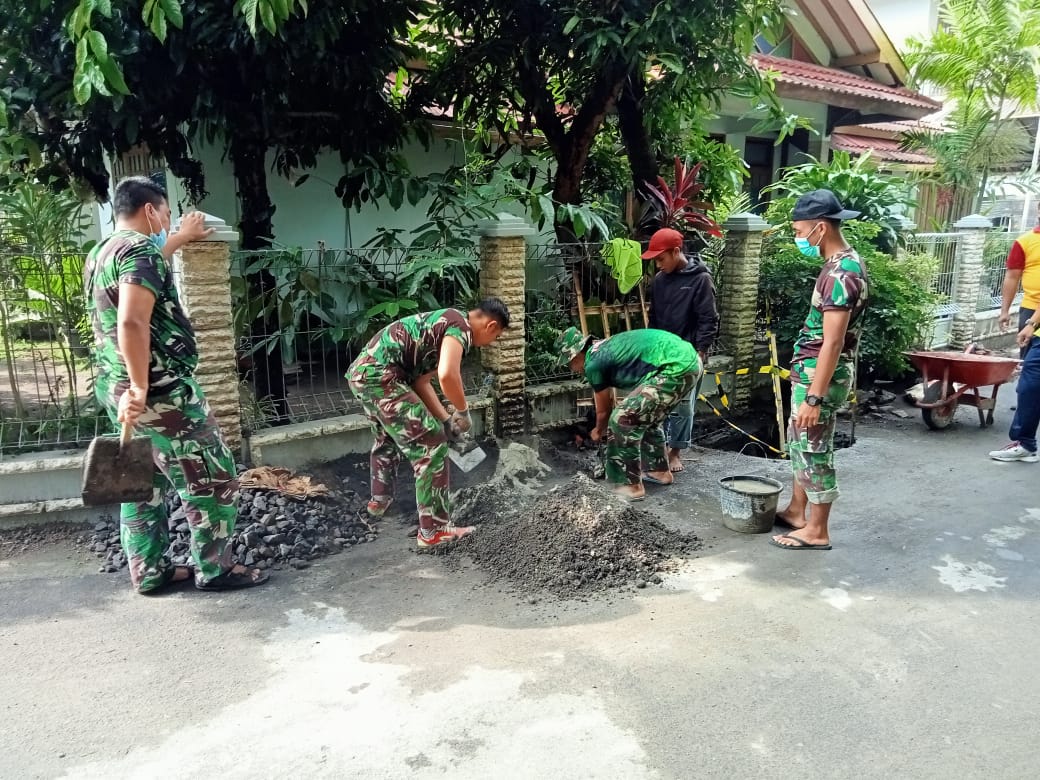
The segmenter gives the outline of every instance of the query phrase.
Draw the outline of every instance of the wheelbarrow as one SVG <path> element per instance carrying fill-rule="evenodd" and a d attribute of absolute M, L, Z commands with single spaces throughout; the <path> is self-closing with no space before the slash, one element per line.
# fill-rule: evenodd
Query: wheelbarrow
<path fill-rule="evenodd" d="M 945 429 L 952 422 L 958 405 L 962 403 L 977 407 L 981 428 L 994 423 L 993 413 L 1000 385 L 1008 381 L 1021 361 L 1015 359 L 978 354 L 934 351 L 915 351 L 905 353 L 923 377 L 924 394 L 916 406 L 921 409 L 924 423 L 933 430 Z M 992 385 L 992 394 L 988 397 L 981 394 L 979 389 Z"/>

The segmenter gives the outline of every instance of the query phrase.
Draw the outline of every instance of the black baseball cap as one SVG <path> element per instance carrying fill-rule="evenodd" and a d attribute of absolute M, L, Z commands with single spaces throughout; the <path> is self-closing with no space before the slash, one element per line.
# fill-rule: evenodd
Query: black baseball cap
<path fill-rule="evenodd" d="M 820 189 L 806 193 L 799 197 L 795 204 L 792 216 L 792 221 L 819 219 L 850 220 L 860 216 L 861 212 L 846 210 L 832 191 L 825 189 Z"/>

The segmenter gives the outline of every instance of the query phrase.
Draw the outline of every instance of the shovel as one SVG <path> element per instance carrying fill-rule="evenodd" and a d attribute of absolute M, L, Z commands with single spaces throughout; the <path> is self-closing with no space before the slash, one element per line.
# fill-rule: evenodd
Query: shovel
<path fill-rule="evenodd" d="M 95 506 L 116 503 L 135 503 L 151 500 L 153 495 L 154 471 L 151 441 L 146 437 L 133 438 L 131 426 L 124 422 L 120 437 L 107 436 L 94 438 L 88 448 L 84 465 L 81 493 L 84 506 Z"/>
<path fill-rule="evenodd" d="M 463 473 L 469 473 L 486 459 L 486 453 L 476 442 L 472 437 L 465 436 L 449 443 L 449 458 Z"/>

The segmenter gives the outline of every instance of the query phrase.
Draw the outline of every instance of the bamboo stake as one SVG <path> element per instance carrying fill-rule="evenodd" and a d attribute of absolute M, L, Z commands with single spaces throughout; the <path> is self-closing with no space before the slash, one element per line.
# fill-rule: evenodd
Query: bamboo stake
<path fill-rule="evenodd" d="M 786 432 L 783 417 L 783 407 L 781 391 L 780 378 L 777 372 L 778 367 L 778 354 L 775 334 L 769 331 L 768 338 L 771 367 L 771 374 L 775 403 L 778 426 L 779 448 L 781 451 L 786 452 Z"/>

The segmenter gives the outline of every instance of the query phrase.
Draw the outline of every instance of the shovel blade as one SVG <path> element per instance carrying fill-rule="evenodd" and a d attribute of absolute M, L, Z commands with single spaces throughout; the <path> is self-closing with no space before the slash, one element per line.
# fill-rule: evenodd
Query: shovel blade
<path fill-rule="evenodd" d="M 81 495 L 84 506 L 96 506 L 117 503 L 135 503 L 151 500 L 153 495 L 154 471 L 151 442 L 147 437 L 134 438 L 127 445 L 121 446 L 119 437 L 96 437 L 89 446 L 85 460 L 81 488 Z"/>
<path fill-rule="evenodd" d="M 456 449 L 449 447 L 449 457 L 454 464 L 462 471 L 466 473 L 470 472 L 486 459 L 486 452 L 478 446 L 460 454 Z"/>

